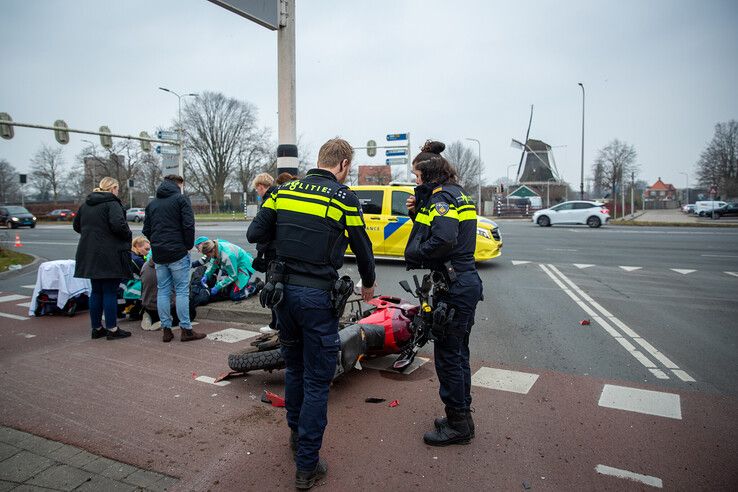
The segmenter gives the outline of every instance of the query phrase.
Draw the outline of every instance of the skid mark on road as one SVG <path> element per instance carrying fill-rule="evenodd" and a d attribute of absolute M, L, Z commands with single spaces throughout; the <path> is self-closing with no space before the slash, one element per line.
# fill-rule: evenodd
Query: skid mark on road
<path fill-rule="evenodd" d="M 684 382 L 692 382 L 696 381 L 689 374 L 682 370 L 672 361 L 647 341 L 641 337 L 632 329 L 589 296 L 554 266 L 541 264 L 540 266 L 549 277 L 578 305 L 598 324 L 622 346 L 637 360 L 655 376 L 660 379 L 669 379 L 669 371 Z M 659 367 L 646 355 L 631 342 L 635 342 L 667 370 L 666 372 Z"/>

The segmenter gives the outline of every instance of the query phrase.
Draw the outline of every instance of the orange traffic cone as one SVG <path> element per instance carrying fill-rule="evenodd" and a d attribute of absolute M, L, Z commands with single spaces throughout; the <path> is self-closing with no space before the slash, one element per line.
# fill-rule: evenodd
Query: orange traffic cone
<path fill-rule="evenodd" d="M 20 236 L 19 234 L 16 234 L 15 242 L 14 246 L 17 247 L 22 247 L 23 245 L 21 241 Z"/>

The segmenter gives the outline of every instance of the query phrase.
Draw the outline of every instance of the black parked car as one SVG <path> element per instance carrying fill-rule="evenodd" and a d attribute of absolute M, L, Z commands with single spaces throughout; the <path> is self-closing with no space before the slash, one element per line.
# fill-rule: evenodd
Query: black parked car
<path fill-rule="evenodd" d="M 727 217 L 738 217 L 738 203 L 729 203 L 724 206 L 714 209 L 714 218 Z"/>
<path fill-rule="evenodd" d="M 20 206 L 0 206 L 0 224 L 14 229 L 23 226 L 27 226 L 35 229 L 37 218 L 31 214 L 28 210 Z"/>

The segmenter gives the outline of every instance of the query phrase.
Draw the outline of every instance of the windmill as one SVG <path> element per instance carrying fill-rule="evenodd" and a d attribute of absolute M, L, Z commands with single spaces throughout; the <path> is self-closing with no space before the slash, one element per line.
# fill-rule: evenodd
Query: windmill
<path fill-rule="evenodd" d="M 533 105 L 531 105 L 531 110 L 528 127 L 526 133 L 525 144 L 512 138 L 511 146 L 521 150 L 521 155 L 516 176 L 516 182 L 534 185 L 546 185 L 552 181 L 557 182 L 561 181 L 557 168 L 551 146 L 542 141 L 529 138 L 533 114 Z"/>

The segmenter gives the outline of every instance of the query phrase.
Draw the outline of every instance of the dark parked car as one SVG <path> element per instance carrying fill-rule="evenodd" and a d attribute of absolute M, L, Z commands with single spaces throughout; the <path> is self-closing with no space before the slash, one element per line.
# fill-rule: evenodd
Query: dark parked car
<path fill-rule="evenodd" d="M 714 218 L 727 217 L 738 217 L 738 203 L 729 203 L 724 206 L 714 209 Z"/>
<path fill-rule="evenodd" d="M 20 206 L 0 206 L 0 224 L 14 229 L 23 226 L 27 226 L 31 228 L 35 228 L 37 218 L 31 214 L 28 210 Z"/>
<path fill-rule="evenodd" d="M 43 217 L 48 220 L 59 221 L 66 221 L 64 220 L 72 221 L 75 215 L 74 211 L 67 209 L 55 209 Z"/>

